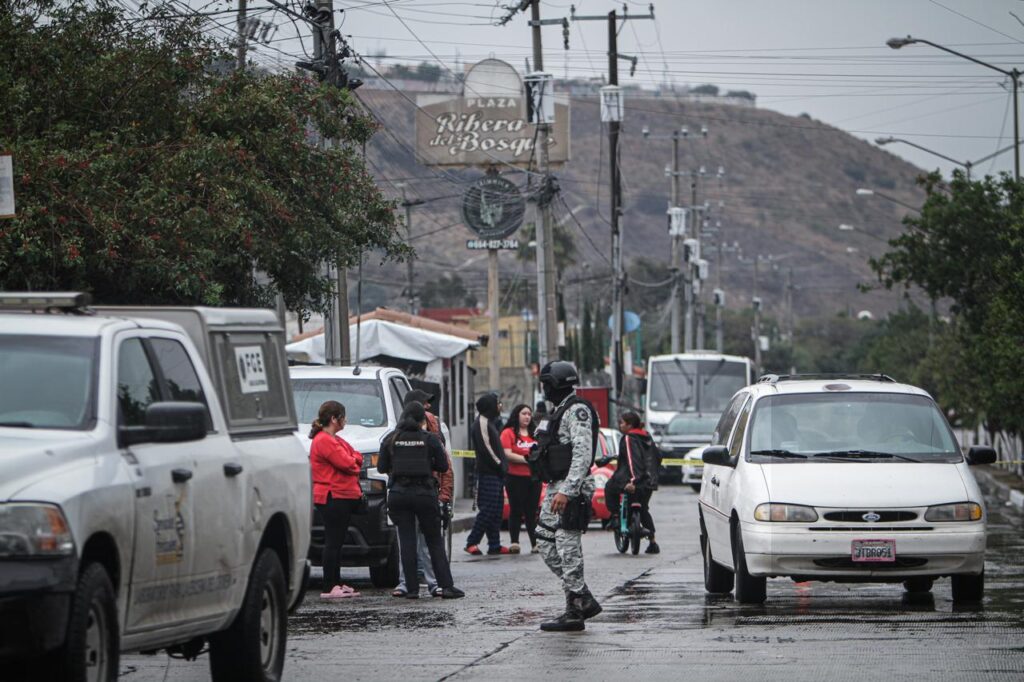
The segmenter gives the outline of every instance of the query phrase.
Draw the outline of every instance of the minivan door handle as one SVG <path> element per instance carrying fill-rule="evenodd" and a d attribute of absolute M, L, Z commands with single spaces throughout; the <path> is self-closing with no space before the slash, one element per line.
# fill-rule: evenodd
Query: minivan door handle
<path fill-rule="evenodd" d="M 186 482 L 192 478 L 193 474 L 191 470 L 180 468 L 172 470 L 172 480 L 176 483 L 182 483 Z"/>
<path fill-rule="evenodd" d="M 710 481 L 714 486 L 718 487 L 720 483 L 718 477 L 717 479 L 717 475 L 713 475 Z"/>
<path fill-rule="evenodd" d="M 224 472 L 227 477 L 233 477 L 239 475 L 243 470 L 243 466 L 240 464 L 232 462 L 224 464 L 223 468 Z"/>

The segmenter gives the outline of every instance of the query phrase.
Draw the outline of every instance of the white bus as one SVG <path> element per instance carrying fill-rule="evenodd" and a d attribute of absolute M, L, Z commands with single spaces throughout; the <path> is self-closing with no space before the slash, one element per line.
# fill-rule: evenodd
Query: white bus
<path fill-rule="evenodd" d="M 753 363 L 749 358 L 704 351 L 692 351 L 687 353 L 651 356 L 648 363 L 645 420 L 648 429 L 667 458 L 683 458 L 692 449 L 709 443 L 712 434 L 722 412 L 735 392 L 753 382 Z M 702 466 L 685 466 L 681 467 L 682 481 L 699 491 L 702 472 Z M 671 477 L 681 468 L 666 466 L 661 473 Z"/>

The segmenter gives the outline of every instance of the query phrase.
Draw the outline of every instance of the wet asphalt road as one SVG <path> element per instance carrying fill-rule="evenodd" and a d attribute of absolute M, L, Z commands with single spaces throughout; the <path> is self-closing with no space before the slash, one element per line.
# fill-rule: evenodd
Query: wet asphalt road
<path fill-rule="evenodd" d="M 460 552 L 465 535 L 455 537 L 456 557 L 453 567 L 457 585 L 467 592 L 466 600 L 399 600 L 371 587 L 363 571 L 349 569 L 345 579 L 363 592 L 356 600 L 322 604 L 311 594 L 290 619 L 285 680 L 519 680 L 551 675 L 556 679 L 666 679 L 798 681 L 839 680 L 1024 680 L 1024 524 L 1019 511 L 991 498 L 985 603 L 963 610 L 952 605 L 948 579 L 937 582 L 930 597 L 909 601 L 900 585 L 846 585 L 769 580 L 765 606 L 739 606 L 729 597 L 709 597 L 704 592 L 696 513 L 696 496 L 686 487 L 663 487 L 652 500 L 662 555 L 618 555 L 609 533 L 593 529 L 585 538 L 588 583 L 606 608 L 581 634 L 540 633 L 538 623 L 562 609 L 562 591 L 537 555 L 473 558 Z M 208 680 L 207 663 L 172 660 L 163 655 L 122 657 L 122 680 Z"/>

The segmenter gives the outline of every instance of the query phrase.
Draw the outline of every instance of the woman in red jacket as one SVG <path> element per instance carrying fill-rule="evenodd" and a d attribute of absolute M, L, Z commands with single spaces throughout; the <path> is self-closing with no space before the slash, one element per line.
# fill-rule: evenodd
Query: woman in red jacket
<path fill-rule="evenodd" d="M 337 401 L 329 400 L 320 406 L 317 420 L 313 422 L 310 434 L 312 441 L 310 453 L 314 503 L 324 524 L 325 544 L 322 563 L 324 572 L 322 599 L 331 600 L 352 597 L 360 595 L 352 587 L 342 584 L 340 578 L 340 556 L 351 516 L 357 507 L 362 496 L 359 480 L 363 459 L 362 455 L 336 434 L 345 427 L 345 407 Z"/>

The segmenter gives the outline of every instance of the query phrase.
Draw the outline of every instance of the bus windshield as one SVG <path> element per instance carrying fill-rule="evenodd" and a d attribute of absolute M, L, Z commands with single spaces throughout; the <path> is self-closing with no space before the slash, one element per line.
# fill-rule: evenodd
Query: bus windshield
<path fill-rule="evenodd" d="M 746 363 L 721 358 L 715 359 L 691 359 L 672 358 L 653 362 L 648 380 L 650 388 L 649 409 L 660 411 L 719 413 L 724 409 L 735 392 L 748 384 L 748 367 Z"/>

